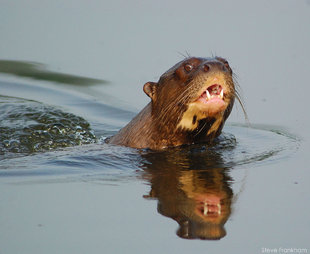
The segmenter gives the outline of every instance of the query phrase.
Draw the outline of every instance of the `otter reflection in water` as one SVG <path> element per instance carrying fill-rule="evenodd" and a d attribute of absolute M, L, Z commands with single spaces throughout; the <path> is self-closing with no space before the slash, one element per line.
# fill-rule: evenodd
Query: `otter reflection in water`
<path fill-rule="evenodd" d="M 143 197 L 158 200 L 158 212 L 163 215 L 171 218 L 179 224 L 177 235 L 182 238 L 191 239 L 203 239 L 216 240 L 220 239 L 226 235 L 224 225 L 230 216 L 233 192 L 230 186 L 232 180 L 228 174 L 229 169 L 221 167 L 221 160 L 219 156 L 209 151 L 194 154 L 193 151 L 177 149 L 176 150 L 150 154 L 147 155 L 147 161 L 151 163 L 145 163 L 145 178 L 151 183 L 151 192 Z"/>

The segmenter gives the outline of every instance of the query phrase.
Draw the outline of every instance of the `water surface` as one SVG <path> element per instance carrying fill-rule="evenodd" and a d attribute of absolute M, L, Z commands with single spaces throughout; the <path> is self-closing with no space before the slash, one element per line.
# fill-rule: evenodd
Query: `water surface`
<path fill-rule="evenodd" d="M 297 253 L 309 253 L 310 222 L 309 217 L 309 150 L 308 77 L 310 6 L 308 1 L 223 1 L 219 3 L 202 1 L 186 2 L 157 2 L 123 1 L 82 3 L 31 0 L 26 3 L 19 1 L 3 1 L 0 9 L 1 31 L 0 56 L 0 253 L 194 253 L 199 252 L 222 253 L 262 253 L 275 248 L 279 254 L 290 247 Z M 192 55 L 206 57 L 216 54 L 228 58 L 242 90 L 251 125 L 245 124 L 241 109 L 237 104 L 221 136 L 213 144 L 188 146 L 160 151 L 141 150 L 104 144 L 104 139 L 115 133 L 131 119 L 148 101 L 141 88 L 146 81 L 156 81 L 161 74 L 181 59 L 186 52 Z"/>

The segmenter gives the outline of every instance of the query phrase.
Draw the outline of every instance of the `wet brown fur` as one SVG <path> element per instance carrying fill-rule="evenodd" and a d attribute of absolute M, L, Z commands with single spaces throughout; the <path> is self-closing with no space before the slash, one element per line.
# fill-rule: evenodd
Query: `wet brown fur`
<path fill-rule="evenodd" d="M 108 142 L 112 144 L 121 145 L 137 148 L 149 148 L 157 150 L 169 147 L 200 142 L 206 142 L 211 140 L 220 134 L 225 122 L 231 112 L 234 102 L 234 98 L 239 95 L 236 94 L 232 71 L 225 59 L 217 57 L 213 58 L 203 58 L 189 57 L 178 63 L 162 75 L 157 83 L 149 82 L 144 85 L 144 92 L 151 98 L 151 102 L 129 123 L 114 136 L 110 138 Z M 197 95 L 209 80 L 215 76 L 219 76 L 224 80 L 225 86 L 225 92 L 224 99 L 227 103 L 227 107 L 224 111 L 210 117 L 207 112 L 198 111 L 192 115 L 189 106 L 197 100 Z M 189 122 L 185 117 L 191 117 Z"/>

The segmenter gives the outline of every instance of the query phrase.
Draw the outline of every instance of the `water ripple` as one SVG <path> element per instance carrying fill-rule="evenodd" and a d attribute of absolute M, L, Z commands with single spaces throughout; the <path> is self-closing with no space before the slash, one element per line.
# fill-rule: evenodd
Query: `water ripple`
<path fill-rule="evenodd" d="M 73 146 L 92 143 L 96 142 L 96 138 L 87 121 L 80 117 L 70 113 L 63 112 L 62 110 L 34 101 L 11 97 L 0 96 L 0 154 L 4 158 L 12 156 L 15 154 L 25 154 L 46 151 L 61 147 Z"/>

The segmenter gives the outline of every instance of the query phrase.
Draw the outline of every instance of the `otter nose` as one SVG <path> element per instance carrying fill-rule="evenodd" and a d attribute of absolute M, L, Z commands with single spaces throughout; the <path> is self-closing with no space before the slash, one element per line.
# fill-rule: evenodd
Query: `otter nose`
<path fill-rule="evenodd" d="M 205 63 L 204 62 L 203 69 L 205 72 L 213 71 L 217 70 L 218 71 L 226 71 L 224 72 L 228 71 L 228 70 L 224 64 L 220 62 L 216 61 L 214 61 Z"/>

